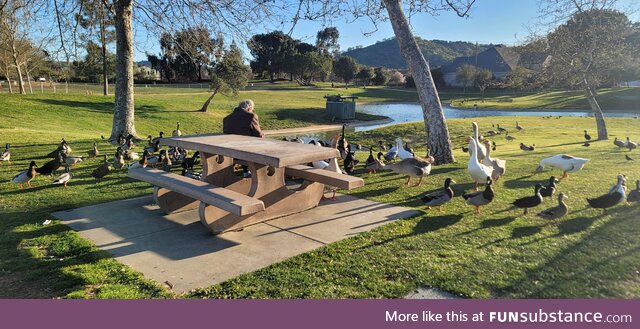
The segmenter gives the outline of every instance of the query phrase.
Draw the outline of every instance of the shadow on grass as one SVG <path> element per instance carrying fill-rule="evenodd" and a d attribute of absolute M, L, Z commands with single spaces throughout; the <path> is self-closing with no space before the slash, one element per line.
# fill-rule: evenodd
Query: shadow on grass
<path fill-rule="evenodd" d="M 70 100 L 50 99 L 34 99 L 34 101 L 40 102 L 46 104 L 64 107 L 70 107 L 78 109 L 84 109 L 91 112 L 106 113 L 113 113 L 114 102 L 102 102 L 74 101 Z"/>
<path fill-rule="evenodd" d="M 488 219 L 484 220 L 480 223 L 480 227 L 464 232 L 458 234 L 458 236 L 467 235 L 481 230 L 486 229 L 497 227 L 510 224 L 511 223 L 516 220 L 516 217 L 510 216 L 499 219 Z"/>

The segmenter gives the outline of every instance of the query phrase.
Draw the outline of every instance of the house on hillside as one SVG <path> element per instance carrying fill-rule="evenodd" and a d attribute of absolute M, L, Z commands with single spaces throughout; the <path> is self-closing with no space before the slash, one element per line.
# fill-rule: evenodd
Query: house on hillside
<path fill-rule="evenodd" d="M 523 67 L 530 70 L 539 71 L 543 69 L 549 60 L 550 56 L 545 54 L 531 53 L 520 54 L 514 50 L 505 46 L 499 45 L 492 47 L 473 56 L 457 57 L 452 64 L 441 67 L 446 84 L 450 86 L 462 86 L 456 79 L 456 72 L 462 65 L 467 64 L 490 70 L 495 79 L 502 79 L 519 66 Z"/>
<path fill-rule="evenodd" d="M 157 81 L 161 79 L 160 72 L 152 67 L 151 63 L 148 61 L 141 61 L 137 63 L 137 67 L 136 67 L 134 75 L 137 80 L 150 80 Z"/>

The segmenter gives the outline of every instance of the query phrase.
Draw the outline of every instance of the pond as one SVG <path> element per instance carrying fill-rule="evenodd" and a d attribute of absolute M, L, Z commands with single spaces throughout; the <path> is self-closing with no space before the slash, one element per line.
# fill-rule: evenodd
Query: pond
<path fill-rule="evenodd" d="M 356 111 L 371 114 L 379 115 L 389 117 L 390 121 L 380 124 L 362 125 L 346 129 L 351 132 L 366 131 L 382 127 L 401 123 L 423 121 L 422 107 L 417 103 L 379 103 L 377 104 L 363 104 L 357 106 Z M 542 109 L 530 110 L 509 109 L 497 110 L 482 110 L 460 109 L 452 108 L 444 104 L 444 114 L 447 119 L 499 116 L 563 116 L 582 117 L 593 116 L 591 112 L 587 110 L 555 110 L 551 109 L 547 110 Z M 325 131 L 323 132 L 315 132 L 304 134 L 300 134 L 293 136 L 286 136 L 290 139 L 297 137 L 307 142 L 313 139 L 329 140 L 337 131 Z M 625 112 L 605 113 L 605 117 L 634 117 L 638 116 L 638 112 L 630 112 Z"/>

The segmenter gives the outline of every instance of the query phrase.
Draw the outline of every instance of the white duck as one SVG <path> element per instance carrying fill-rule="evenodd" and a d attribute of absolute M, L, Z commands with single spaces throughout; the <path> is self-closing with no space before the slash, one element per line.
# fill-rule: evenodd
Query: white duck
<path fill-rule="evenodd" d="M 492 176 L 492 180 L 495 182 L 502 176 L 505 174 L 506 168 L 506 160 L 495 158 L 491 158 L 490 154 L 491 150 L 490 140 L 485 140 L 484 145 L 486 149 L 486 156 L 483 160 L 483 165 L 489 166 L 493 168 Z"/>
<path fill-rule="evenodd" d="M 69 169 L 68 165 L 65 169 L 65 172 L 57 177 L 53 182 L 55 184 L 63 184 L 64 188 L 66 188 L 68 183 L 73 176 L 70 172 Z"/>
<path fill-rule="evenodd" d="M 4 152 L 0 154 L 0 165 L 1 163 L 1 162 L 6 161 L 10 164 L 11 151 L 10 150 L 11 147 L 9 143 L 7 143 L 5 147 L 5 151 L 2 151 Z"/>
<path fill-rule="evenodd" d="M 333 172 L 340 174 L 344 174 L 344 173 L 340 168 L 337 158 L 333 158 L 328 162 L 328 166 L 322 169 Z M 325 190 L 324 192 L 332 192 L 333 194 L 331 198 L 326 198 L 323 193 L 322 200 L 326 199 L 335 200 L 336 198 L 336 192 L 337 188 L 333 186 L 325 185 Z"/>
<path fill-rule="evenodd" d="M 589 159 L 575 157 L 570 155 L 563 154 L 559 154 L 554 156 L 548 157 L 541 160 L 539 165 L 535 171 L 536 172 L 542 172 L 545 166 L 549 166 L 558 168 L 563 170 L 563 174 L 562 178 L 568 178 L 568 173 L 580 171 L 589 160 Z"/>
<path fill-rule="evenodd" d="M 314 168 L 323 169 L 327 168 L 329 166 L 329 162 L 325 160 L 317 160 L 319 161 L 314 161 L 313 160 L 312 165 Z M 319 144 L 314 140 L 313 140 L 308 143 L 321 147 L 323 147 Z"/>
<path fill-rule="evenodd" d="M 475 190 L 477 190 L 479 184 L 485 184 L 487 181 L 487 177 L 492 177 L 493 170 L 493 166 L 488 166 L 483 164 L 478 161 L 478 149 L 475 141 L 473 138 L 469 138 L 469 149 L 471 153 L 471 156 L 468 163 L 468 170 L 470 175 L 475 183 Z"/>
<path fill-rule="evenodd" d="M 480 143 L 479 136 L 479 130 L 478 125 L 476 122 L 472 122 L 473 134 L 473 138 L 475 142 L 477 150 L 477 157 L 479 161 L 481 161 L 485 158 L 486 154 L 486 148 Z M 486 179 L 481 181 L 484 183 Z M 471 154 L 471 149 L 469 150 L 470 154 Z"/>
<path fill-rule="evenodd" d="M 408 151 L 404 148 L 404 143 L 402 139 L 400 138 L 396 138 L 396 148 L 398 153 L 398 157 L 402 160 L 410 158 L 414 158 L 414 154 Z"/>

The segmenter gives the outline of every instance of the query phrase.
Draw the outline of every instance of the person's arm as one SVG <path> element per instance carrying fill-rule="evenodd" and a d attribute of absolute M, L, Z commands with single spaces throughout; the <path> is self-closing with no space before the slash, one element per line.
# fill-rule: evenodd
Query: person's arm
<path fill-rule="evenodd" d="M 251 128 L 253 136 L 260 137 L 264 137 L 264 133 L 261 130 L 258 117 L 254 112 L 251 124 Z"/>

